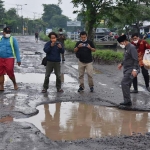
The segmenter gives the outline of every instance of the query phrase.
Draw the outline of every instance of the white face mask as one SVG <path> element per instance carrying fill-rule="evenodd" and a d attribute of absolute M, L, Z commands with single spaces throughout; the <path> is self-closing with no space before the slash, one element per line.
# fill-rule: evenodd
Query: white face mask
<path fill-rule="evenodd" d="M 8 38 L 12 35 L 9 34 L 5 34 L 5 37 Z"/>
<path fill-rule="evenodd" d="M 125 45 L 120 44 L 120 47 L 124 49 L 125 47 Z"/>
<path fill-rule="evenodd" d="M 59 34 L 63 34 L 63 32 L 59 32 Z"/>
<path fill-rule="evenodd" d="M 132 42 L 136 44 L 138 43 L 138 40 L 134 41 Z"/>

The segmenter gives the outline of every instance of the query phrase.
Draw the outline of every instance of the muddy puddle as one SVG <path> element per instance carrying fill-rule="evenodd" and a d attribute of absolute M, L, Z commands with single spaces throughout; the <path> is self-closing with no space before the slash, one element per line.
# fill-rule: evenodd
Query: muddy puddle
<path fill-rule="evenodd" d="M 93 73 L 96 74 L 101 74 L 103 73 L 95 68 L 93 68 Z M 78 65 L 72 65 L 73 68 L 78 70 Z"/>
<path fill-rule="evenodd" d="M 42 83 L 44 82 L 45 74 L 31 73 L 27 73 L 23 74 L 19 73 L 15 73 L 16 79 L 17 82 L 20 83 L 18 82 L 27 83 Z M 68 83 L 70 82 L 73 83 L 78 81 L 67 74 L 61 74 L 61 79 L 63 83 Z M 56 77 L 55 74 L 51 74 L 50 78 L 50 82 L 51 81 L 55 82 L 56 81 Z M 5 78 L 5 82 L 10 82 L 10 80 L 8 76 L 6 74 Z"/>
<path fill-rule="evenodd" d="M 73 140 L 87 138 L 93 138 L 107 136 L 130 135 L 131 135 L 135 133 L 142 133 L 150 132 L 150 113 L 144 112 L 125 111 L 114 108 L 98 106 L 83 104 L 85 103 L 75 103 L 67 102 L 65 103 L 47 104 L 39 106 L 36 108 L 39 110 L 39 114 L 30 118 L 24 119 L 14 119 L 14 121 L 19 122 L 26 122 L 31 123 L 36 126 L 39 130 L 49 138 L 52 140 Z"/>

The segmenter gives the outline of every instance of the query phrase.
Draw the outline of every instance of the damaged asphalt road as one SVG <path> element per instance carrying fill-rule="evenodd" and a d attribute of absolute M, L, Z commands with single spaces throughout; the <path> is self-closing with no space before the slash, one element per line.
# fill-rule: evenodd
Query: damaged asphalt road
<path fill-rule="evenodd" d="M 49 139 L 44 135 L 36 127 L 31 124 L 27 123 L 18 123 L 13 121 L 13 118 L 19 119 L 29 117 L 38 114 L 37 106 L 43 104 L 63 102 L 81 102 L 89 104 L 102 106 L 115 107 L 122 109 L 136 110 L 141 111 L 150 111 L 150 94 L 146 90 L 144 86 L 144 80 L 140 74 L 139 81 L 139 94 L 133 94 L 132 97 L 133 106 L 128 108 L 124 107 L 119 107 L 118 104 L 123 101 L 122 92 L 120 86 L 122 76 L 122 72 L 118 72 L 116 65 L 105 65 L 93 64 L 96 70 L 94 76 L 95 85 L 95 89 L 94 93 L 90 93 L 87 83 L 85 86 L 86 87 L 85 92 L 81 94 L 77 92 L 78 86 L 78 72 L 76 68 L 77 60 L 74 55 L 70 53 L 66 53 L 66 59 L 65 63 L 62 63 L 62 75 L 63 83 L 62 87 L 65 92 L 61 94 L 56 92 L 55 82 L 50 82 L 50 87 L 47 94 L 41 94 L 42 85 L 44 80 L 45 67 L 41 65 L 41 60 L 45 55 L 43 51 L 44 42 L 40 41 L 36 43 L 33 36 L 26 36 L 24 37 L 17 37 L 20 47 L 21 55 L 22 59 L 22 63 L 21 67 L 15 66 L 15 71 L 17 74 L 17 81 L 19 86 L 19 90 L 15 91 L 13 90 L 13 86 L 9 79 L 6 79 L 5 86 L 5 91 L 0 93 L 0 139 L 0 150 L 47 150 L 51 149 L 53 150 L 57 149 L 68 150 L 89 150 L 93 149 L 94 150 L 98 149 L 105 150 L 121 150 L 119 149 L 128 150 L 135 150 L 139 149 L 148 150 L 150 146 L 149 142 L 150 138 L 150 134 L 142 135 L 140 134 L 131 136 L 127 136 L 105 137 L 93 139 L 88 139 L 73 141 L 53 141 Z M 10 122 L 5 121 L 1 121 L 4 117 L 8 117 Z M 71 80 L 67 80 L 70 76 Z"/>

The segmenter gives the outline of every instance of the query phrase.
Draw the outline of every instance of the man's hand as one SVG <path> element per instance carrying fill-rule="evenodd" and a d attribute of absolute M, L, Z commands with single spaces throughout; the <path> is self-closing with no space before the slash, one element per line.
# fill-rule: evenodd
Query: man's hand
<path fill-rule="evenodd" d="M 52 42 L 51 44 L 52 48 L 55 44 L 55 42 Z"/>
<path fill-rule="evenodd" d="M 84 47 L 83 46 L 81 42 L 78 46 L 78 48 Z"/>
<path fill-rule="evenodd" d="M 118 70 L 121 70 L 122 68 L 122 64 L 119 64 L 118 66 Z"/>
<path fill-rule="evenodd" d="M 57 47 L 61 49 L 62 48 L 61 44 L 56 45 L 59 46 Z"/>
<path fill-rule="evenodd" d="M 132 71 L 132 73 L 131 73 L 133 77 L 137 77 L 137 71 Z"/>
<path fill-rule="evenodd" d="M 92 48 L 88 43 L 87 48 L 92 49 Z"/>
<path fill-rule="evenodd" d="M 21 62 L 17 62 L 18 66 L 22 65 L 21 64 Z"/>

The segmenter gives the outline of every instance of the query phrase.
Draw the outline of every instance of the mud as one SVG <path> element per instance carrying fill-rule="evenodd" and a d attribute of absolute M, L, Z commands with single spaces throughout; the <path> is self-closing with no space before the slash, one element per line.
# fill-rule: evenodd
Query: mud
<path fill-rule="evenodd" d="M 77 92 L 79 84 L 76 82 L 78 79 L 78 73 L 77 69 L 73 68 L 72 65 L 77 65 L 77 60 L 75 56 L 71 53 L 67 53 L 66 58 L 66 62 L 61 64 L 62 70 L 62 74 L 68 75 L 71 79 L 71 82 L 65 82 L 61 85 L 64 90 L 64 93 L 57 93 L 54 80 L 50 82 L 50 88 L 48 89 L 48 93 L 44 94 L 41 93 L 42 87 L 42 80 L 44 80 L 45 67 L 41 65 L 41 60 L 45 55 L 43 51 L 44 42 L 35 43 L 34 37 L 30 36 L 25 36 L 23 37 L 17 37 L 20 46 L 22 62 L 21 68 L 15 65 L 15 71 L 17 76 L 18 73 L 17 79 L 19 88 L 17 91 L 13 90 L 13 85 L 8 79 L 5 83 L 5 91 L 0 93 L 0 116 L 1 120 L 0 127 L 0 150 L 45 150 L 54 149 L 71 150 L 95 150 L 99 149 L 106 150 L 121 150 L 119 149 L 128 150 L 135 150 L 139 149 L 148 150 L 150 146 L 149 142 L 150 138 L 150 134 L 147 133 L 143 135 L 139 134 L 138 135 L 126 136 L 121 135 L 109 137 L 109 136 L 90 139 L 86 139 L 73 141 L 66 141 L 64 140 L 56 142 L 48 138 L 38 129 L 33 125 L 28 123 L 22 123 L 12 122 L 12 118 L 20 119 L 30 117 L 40 113 L 36 107 L 43 104 L 53 104 L 61 102 L 80 102 L 88 104 L 97 105 L 97 107 L 102 106 L 114 107 L 122 109 L 126 109 L 130 110 L 127 119 L 129 122 L 129 117 L 137 126 L 137 131 L 142 133 L 149 132 L 148 125 L 149 116 L 142 118 L 147 118 L 147 121 L 145 121 L 146 127 L 140 128 L 140 124 L 138 127 L 138 121 L 131 117 L 132 111 L 135 110 L 139 113 L 144 113 L 140 111 L 148 111 L 143 114 L 149 113 L 150 109 L 150 95 L 148 91 L 146 91 L 143 78 L 140 73 L 139 78 L 139 82 L 140 90 L 139 94 L 132 94 L 133 107 L 119 107 L 119 103 L 123 101 L 121 89 L 120 84 L 122 77 L 122 72 L 118 72 L 116 65 L 104 65 L 94 64 L 94 68 L 102 73 L 94 74 L 95 88 L 94 93 L 91 93 L 88 86 L 87 78 L 85 78 L 85 84 L 86 90 L 82 93 Z M 27 77 L 28 73 L 37 74 L 43 75 L 36 80 L 36 76 L 28 76 L 29 79 L 24 79 Z M 127 129 L 126 133 L 131 133 L 129 129 Z M 107 124 L 103 124 L 103 127 L 108 125 Z M 28 81 L 31 77 L 32 81 Z M 126 125 L 126 121 L 122 123 Z M 113 132 L 113 131 L 110 127 L 110 131 Z M 19 80 L 19 76 L 21 77 Z"/>

